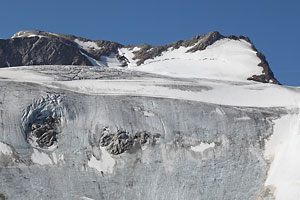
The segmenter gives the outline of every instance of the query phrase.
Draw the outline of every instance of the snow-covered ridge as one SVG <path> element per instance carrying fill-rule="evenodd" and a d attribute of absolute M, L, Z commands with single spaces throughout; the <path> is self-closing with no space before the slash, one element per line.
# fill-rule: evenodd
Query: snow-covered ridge
<path fill-rule="evenodd" d="M 244 40 L 231 40 L 226 38 L 217 41 L 202 51 L 187 52 L 195 46 L 187 47 L 182 47 L 175 49 L 170 48 L 159 56 L 145 61 L 145 63 L 139 66 L 129 65 L 133 69 L 153 73 L 177 77 L 202 78 L 214 79 L 221 80 L 242 81 L 246 80 L 253 75 L 262 75 L 263 71 L 262 67 L 259 67 L 260 59 L 256 56 L 256 52 L 251 49 L 251 44 Z"/>

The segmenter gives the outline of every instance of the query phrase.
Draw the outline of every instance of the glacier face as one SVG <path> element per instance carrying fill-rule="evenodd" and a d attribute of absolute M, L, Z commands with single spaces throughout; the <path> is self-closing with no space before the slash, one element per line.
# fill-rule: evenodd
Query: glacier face
<path fill-rule="evenodd" d="M 298 108 L 295 102 L 298 90 L 275 85 L 266 85 L 250 82 L 228 82 L 168 77 L 140 72 L 118 69 L 65 66 L 43 66 L 5 69 L 0 71 L 0 192 L 0 199 L 157 199 L 277 199 L 276 194 L 281 191 L 271 180 L 268 186 L 269 169 L 272 165 L 272 158 L 266 158 L 265 151 L 274 132 L 274 123 L 283 117 L 298 113 Z M 56 141 L 47 146 L 41 146 L 31 137 L 34 123 L 43 123 L 48 116 L 58 116 L 59 124 L 56 133 Z M 210 144 L 198 151 L 194 148 L 204 144 Z M 276 168 L 271 173 L 279 174 Z M 280 99 L 276 95 L 281 96 L 287 94 Z M 273 91 L 281 91 L 279 94 Z"/>

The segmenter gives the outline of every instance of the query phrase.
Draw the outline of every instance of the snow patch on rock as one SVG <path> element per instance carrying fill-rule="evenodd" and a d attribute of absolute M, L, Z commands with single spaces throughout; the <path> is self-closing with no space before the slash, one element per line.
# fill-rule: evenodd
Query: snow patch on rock
<path fill-rule="evenodd" d="M 12 40 L 14 38 L 29 37 L 37 37 L 41 38 L 45 36 L 43 36 L 35 34 L 22 34 L 24 35 L 18 34 L 16 34 L 12 36 Z"/>
<path fill-rule="evenodd" d="M 91 50 L 99 50 L 102 48 L 98 46 L 99 45 L 94 42 L 90 41 L 85 42 L 77 39 L 75 39 L 74 42 L 78 44 L 80 48 L 81 48 L 89 52 Z"/>

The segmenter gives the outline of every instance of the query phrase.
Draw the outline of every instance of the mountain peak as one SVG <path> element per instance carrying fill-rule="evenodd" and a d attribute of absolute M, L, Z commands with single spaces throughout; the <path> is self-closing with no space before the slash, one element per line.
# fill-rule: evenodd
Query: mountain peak
<path fill-rule="evenodd" d="M 102 40 L 91 40 L 73 35 L 59 34 L 37 30 L 30 31 L 20 31 L 13 35 L 11 39 L 4 40 L 0 40 L 0 67 L 35 65 L 77 65 L 119 67 L 127 67 L 154 73 L 161 71 L 166 71 L 165 75 L 175 74 L 180 71 L 176 76 L 188 76 L 203 78 L 231 79 L 236 80 L 250 80 L 262 82 L 279 84 L 262 53 L 258 51 L 248 37 L 242 36 L 223 36 L 219 32 L 215 31 L 202 35 L 196 36 L 188 40 L 180 40 L 164 46 L 154 46 L 146 44 L 135 46 L 127 46 L 114 42 Z"/>

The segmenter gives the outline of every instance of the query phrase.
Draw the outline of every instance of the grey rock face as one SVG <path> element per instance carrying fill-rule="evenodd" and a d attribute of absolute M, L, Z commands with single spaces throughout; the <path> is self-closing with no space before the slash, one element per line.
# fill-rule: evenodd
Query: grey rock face
<path fill-rule="evenodd" d="M 58 34 L 54 34 L 41 31 L 22 31 L 18 33 L 12 39 L 0 40 L 0 67 L 17 66 L 40 65 L 80 65 L 91 66 L 93 65 L 83 53 L 94 58 L 99 60 L 101 56 L 108 56 L 112 53 L 117 52 L 117 48 L 122 47 L 122 45 L 112 42 L 106 41 L 101 40 L 95 41 L 99 46 L 104 47 L 98 50 L 87 52 L 83 49 L 80 48 L 76 42 L 73 41 L 76 39 L 85 42 L 90 40 L 70 35 Z"/>
<path fill-rule="evenodd" d="M 81 199 L 88 198 L 100 200 L 125 199 L 167 200 L 171 199 L 186 200 L 198 199 L 202 200 L 235 199 L 255 200 L 262 195 L 271 197 L 270 191 L 263 186 L 270 164 L 263 158 L 264 141 L 272 135 L 273 127 L 272 121 L 289 112 L 281 107 L 262 108 L 227 106 L 185 100 L 123 95 L 89 95 L 40 84 L 0 80 L 0 141 L 10 145 L 15 151 L 19 161 L 0 166 L 0 187 L 1 198 L 26 200 L 31 199 Z M 57 113 L 60 129 L 54 149 L 32 145 L 27 134 L 40 125 L 50 124 L 56 121 L 53 113 Z M 200 153 L 191 148 L 204 143 L 216 144 Z M 37 155 L 41 162 L 36 162 Z M 140 74 L 133 75 L 136 79 Z"/>
<path fill-rule="evenodd" d="M 88 59 L 83 55 L 80 52 L 76 44 L 62 38 L 58 37 L 28 37 L 16 38 L 5 40 L 0 40 L 0 67 L 15 66 L 38 65 L 48 65 L 55 64 L 62 65 L 66 64 L 79 65 L 92 65 Z"/>

